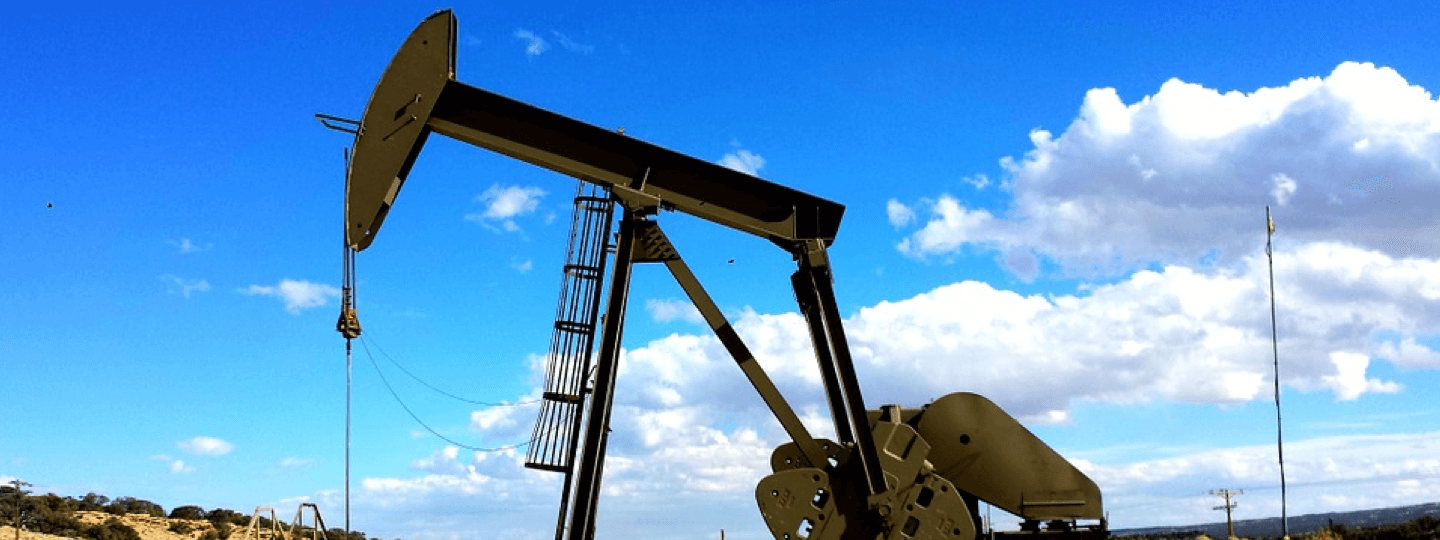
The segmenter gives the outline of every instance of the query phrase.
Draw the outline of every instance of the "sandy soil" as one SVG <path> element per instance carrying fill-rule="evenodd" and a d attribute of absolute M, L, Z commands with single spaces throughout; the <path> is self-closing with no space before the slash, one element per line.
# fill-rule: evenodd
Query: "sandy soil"
<path fill-rule="evenodd" d="M 184 520 L 150 516 L 146 514 L 131 514 L 118 517 L 121 522 L 135 529 L 143 540 L 196 540 L 213 527 L 207 520 Z M 98 525 L 115 516 L 104 512 L 83 511 L 74 513 L 77 520 L 84 524 Z M 69 540 L 65 537 L 21 531 L 18 540 Z M 170 524 L 178 522 L 188 522 L 195 528 L 191 533 L 183 535 L 169 531 Z M 0 526 L 0 540 L 15 540 L 15 532 L 14 527 Z M 232 536 L 236 540 L 246 539 L 243 527 L 237 527 Z M 268 531 L 261 531 L 263 537 L 268 538 Z"/>
<path fill-rule="evenodd" d="M 66 540 L 65 537 L 54 536 L 50 535 L 21 531 L 19 537 L 20 540 Z M 9 526 L 0 526 L 0 540 L 12 540 L 16 537 L 14 528 Z"/>

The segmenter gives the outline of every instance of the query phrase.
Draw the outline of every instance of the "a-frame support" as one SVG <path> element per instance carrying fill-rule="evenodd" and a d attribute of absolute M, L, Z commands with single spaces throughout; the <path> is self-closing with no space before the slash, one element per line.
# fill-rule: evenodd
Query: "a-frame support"
<path fill-rule="evenodd" d="M 614 394 L 629 287 L 633 266 L 636 231 L 641 223 L 647 223 L 643 214 L 626 206 L 623 211 L 619 226 L 617 249 L 603 323 L 595 380 L 592 391 L 581 452 L 570 488 L 572 499 L 569 523 L 565 530 L 564 539 L 577 540 L 593 538 L 595 516 L 603 470 L 603 461 L 609 433 L 609 423 L 614 400 Z"/>
<path fill-rule="evenodd" d="M 620 221 L 614 270 L 606 310 L 593 393 L 587 415 L 586 433 L 573 483 L 568 526 L 556 535 L 563 540 L 592 540 L 609 428 L 629 284 L 635 263 L 663 263 L 811 466 L 822 468 L 827 466 L 827 455 L 796 414 L 656 222 L 647 218 L 654 208 L 635 210 L 627 206 Z M 792 284 L 810 329 L 837 433 L 845 444 L 851 445 L 865 475 L 865 497 L 886 490 L 867 416 L 834 297 L 824 244 L 815 242 L 804 256 L 796 257 L 800 268 L 792 277 Z M 619 196 L 634 201 L 622 188 Z"/>

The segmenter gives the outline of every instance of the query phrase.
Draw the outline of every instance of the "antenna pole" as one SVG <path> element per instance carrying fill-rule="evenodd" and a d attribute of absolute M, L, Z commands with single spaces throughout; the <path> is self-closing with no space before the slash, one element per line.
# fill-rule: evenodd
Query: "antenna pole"
<path fill-rule="evenodd" d="M 1282 526 L 1282 532 L 1283 540 L 1289 540 L 1286 500 L 1286 486 L 1283 456 L 1283 435 L 1281 417 L 1281 394 L 1278 355 L 1278 333 L 1276 319 L 1276 304 L 1274 284 L 1273 257 L 1272 239 L 1275 228 L 1268 206 L 1266 208 L 1267 236 L 1266 251 L 1269 269 L 1270 302 L 1272 325 L 1272 350 L 1274 362 L 1274 396 L 1276 408 L 1277 428 L 1277 452 L 1280 475 Z"/>

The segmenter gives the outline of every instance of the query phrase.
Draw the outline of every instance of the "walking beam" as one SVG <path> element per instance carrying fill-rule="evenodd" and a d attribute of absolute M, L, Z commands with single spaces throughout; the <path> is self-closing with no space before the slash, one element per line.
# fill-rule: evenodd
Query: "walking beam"
<path fill-rule="evenodd" d="M 348 173 L 347 216 L 347 243 L 361 251 L 370 245 L 431 132 L 437 133 L 606 187 L 629 187 L 658 200 L 661 208 L 680 211 L 768 239 L 791 251 L 806 240 L 834 241 L 843 212 L 843 205 L 544 110 L 455 80 L 455 18 L 449 10 L 433 14 L 412 33 L 385 71 L 369 101 L 356 136 L 354 156 Z M 637 186 L 632 182 L 648 170 L 647 181 Z"/>

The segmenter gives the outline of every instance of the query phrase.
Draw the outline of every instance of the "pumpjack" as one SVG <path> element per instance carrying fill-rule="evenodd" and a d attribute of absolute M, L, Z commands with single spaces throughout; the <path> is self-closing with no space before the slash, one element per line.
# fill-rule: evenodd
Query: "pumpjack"
<path fill-rule="evenodd" d="M 564 289 L 553 334 L 543 404 L 527 456 L 528 467 L 565 473 L 566 480 L 556 527 L 556 540 L 592 540 L 632 266 L 660 262 L 670 271 L 789 437 L 771 456 L 772 473 L 759 481 L 755 496 L 764 522 L 776 540 L 971 540 L 977 536 L 978 504 L 982 501 L 1022 518 L 1020 531 L 1006 534 L 1052 538 L 1104 538 L 1107 534 L 1100 493 L 1095 483 L 990 400 L 972 393 L 951 393 L 916 409 L 887 405 L 867 411 L 832 288 L 832 271 L 827 251 L 834 242 L 844 210 L 840 204 L 541 109 L 458 81 L 455 75 L 456 17 L 448 9 L 429 16 L 409 35 L 381 77 L 358 123 L 346 180 L 345 239 L 348 257 L 372 244 L 429 135 L 439 134 L 568 175 L 580 180 Z M 661 211 L 681 212 L 766 239 L 791 255 L 797 266 L 790 281 L 801 313 L 807 321 L 836 436 L 836 441 L 812 436 L 660 228 Z M 609 285 L 600 311 L 606 260 L 613 251 Z M 621 211 L 617 230 L 611 231 L 615 206 Z"/>

